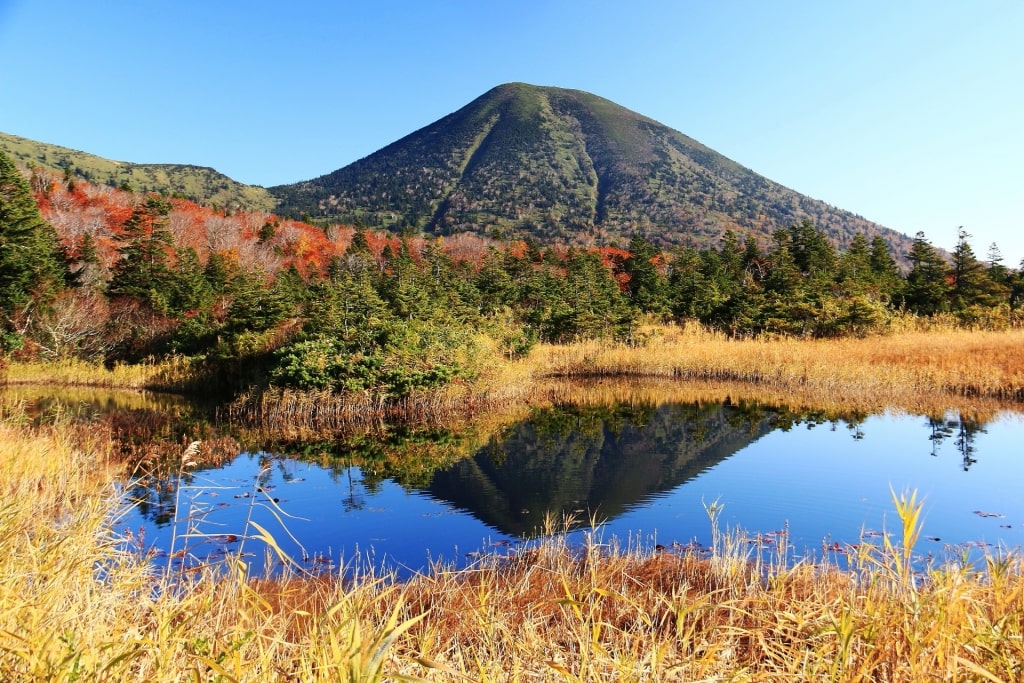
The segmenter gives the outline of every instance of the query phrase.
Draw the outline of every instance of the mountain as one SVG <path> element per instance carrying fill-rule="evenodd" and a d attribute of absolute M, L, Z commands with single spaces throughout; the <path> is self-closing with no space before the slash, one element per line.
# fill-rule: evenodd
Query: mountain
<path fill-rule="evenodd" d="M 625 241 L 637 233 L 660 245 L 714 242 L 727 228 L 769 239 L 772 231 L 809 219 L 842 247 L 858 232 L 882 235 L 898 255 L 910 248 L 909 237 L 774 183 L 675 130 L 600 97 L 582 91 L 515 83 L 498 86 L 459 110 L 335 172 L 308 181 L 268 188 L 280 200 L 279 213 L 316 219 L 445 235 L 466 231 L 517 238 L 585 244 Z"/>
<path fill-rule="evenodd" d="M 277 202 L 264 188 L 242 184 L 208 167 L 176 164 L 138 164 L 111 160 L 80 151 L 40 142 L 0 132 L 0 150 L 29 167 L 40 167 L 84 179 L 92 183 L 129 187 L 135 191 L 152 192 L 189 199 L 197 203 L 235 210 L 272 210 Z"/>
<path fill-rule="evenodd" d="M 187 198 L 201 204 L 233 210 L 273 211 L 283 216 L 310 217 L 320 224 L 340 223 L 440 235 L 468 232 L 511 239 L 531 238 L 540 243 L 625 246 L 633 235 L 642 235 L 659 246 L 714 244 L 728 228 L 768 243 L 774 231 L 809 219 L 841 248 L 858 232 L 882 236 L 898 260 L 911 248 L 911 238 L 775 183 L 673 129 L 598 96 L 575 90 L 514 83 L 498 86 L 457 111 L 341 169 L 312 180 L 268 188 L 239 183 L 213 169 L 191 165 L 127 163 L 0 132 L 0 150 L 30 167 L 41 167 L 97 183 Z"/>

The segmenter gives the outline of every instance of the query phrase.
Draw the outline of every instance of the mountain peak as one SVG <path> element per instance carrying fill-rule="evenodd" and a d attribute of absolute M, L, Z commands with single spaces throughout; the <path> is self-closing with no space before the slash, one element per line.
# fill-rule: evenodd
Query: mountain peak
<path fill-rule="evenodd" d="M 766 242 L 775 230 L 809 219 L 842 246 L 856 233 L 880 234 L 901 251 L 909 238 L 773 182 L 677 131 L 601 97 L 584 91 L 514 82 L 496 86 L 462 108 L 364 158 L 334 172 L 309 181 L 268 189 L 281 200 L 279 211 L 324 220 L 442 235 L 467 232 L 579 244 L 610 243 L 640 235 L 660 245 L 716 242 L 727 229 L 749 234 Z"/>

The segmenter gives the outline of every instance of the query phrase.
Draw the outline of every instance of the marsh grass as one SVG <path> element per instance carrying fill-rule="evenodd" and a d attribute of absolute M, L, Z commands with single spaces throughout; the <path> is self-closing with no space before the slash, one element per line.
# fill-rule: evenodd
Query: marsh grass
<path fill-rule="evenodd" d="M 243 393 L 224 411 L 233 420 L 287 432 L 289 437 L 362 428 L 369 424 L 395 420 L 418 425 L 450 424 L 483 414 L 548 400 L 554 380 L 656 380 L 676 383 L 685 392 L 702 385 L 724 387 L 732 394 L 756 395 L 776 404 L 821 406 L 870 411 L 898 408 L 936 414 L 954 403 L 968 410 L 995 411 L 1000 403 L 1024 402 L 1024 328 L 999 331 L 967 330 L 940 322 L 902 324 L 888 334 L 862 338 L 808 339 L 785 337 L 732 338 L 697 324 L 641 326 L 629 341 L 591 340 L 561 345 L 538 345 L 526 358 L 514 361 L 497 356 L 476 379 L 396 396 L 372 392 L 332 393 L 281 388 L 253 389 Z M 13 363 L 3 371 L 7 386 L 27 385 L 112 387 L 166 391 L 205 390 L 208 369 L 185 358 L 172 358 L 162 362 L 107 368 L 74 361 L 55 363 Z"/>
<path fill-rule="evenodd" d="M 824 407 L 835 412 L 874 412 L 892 409 L 939 415 L 951 407 L 971 413 L 996 413 L 1002 406 L 1024 402 L 1024 328 L 1000 331 L 966 330 L 936 323 L 925 329 L 908 324 L 889 334 L 862 338 L 818 339 L 767 337 L 736 339 L 695 324 L 675 325 L 645 324 L 626 342 L 599 339 L 559 345 L 537 345 L 526 358 L 517 361 L 497 360 L 487 374 L 475 382 L 416 392 L 397 399 L 368 393 L 338 394 L 272 388 L 243 395 L 228 410 L 233 419 L 283 430 L 320 431 L 347 429 L 381 420 L 397 420 L 424 425 L 446 424 L 523 404 L 535 405 L 552 400 L 574 400 L 573 393 L 594 393 L 594 383 L 657 382 L 655 391 L 669 397 L 718 392 L 719 396 L 743 396 L 778 405 Z M 579 388 L 581 380 L 591 382 L 591 387 Z"/>
<path fill-rule="evenodd" d="M 780 535 L 772 543 L 720 525 L 720 505 L 706 503 L 713 540 L 711 548 L 669 547 L 655 551 L 604 540 L 598 528 L 578 542 L 550 527 L 542 541 L 485 555 L 466 570 L 440 566 L 405 582 L 352 560 L 331 575 L 311 575 L 294 568 L 273 579 L 251 576 L 242 553 L 168 572 L 155 569 L 142 549 L 113 532 L 126 463 L 150 456 L 126 452 L 107 429 L 65 418 L 35 425 L 14 400 L 0 421 L 0 681 L 356 681 L 411 680 L 454 681 L 1018 681 L 1024 679 L 1024 569 L 1020 554 L 988 550 L 978 563 L 964 551 L 928 562 L 914 551 L 926 505 L 912 492 L 893 492 L 896 526 L 889 534 L 799 558 Z M 649 327 L 640 347 L 588 342 L 566 347 L 539 347 L 525 362 L 502 370 L 503 387 L 471 389 L 512 410 L 570 400 L 721 400 L 722 395 L 784 405 L 824 405 L 851 410 L 896 406 L 961 409 L 983 415 L 1019 398 L 1024 370 L 1020 332 L 911 331 L 865 340 L 730 340 L 697 328 Z M 416 396 L 409 407 L 425 415 L 458 412 L 466 387 L 456 387 L 442 400 Z M 274 532 L 253 526 L 250 536 L 274 552 Z M 610 382 L 611 377 L 658 378 L 657 385 Z M 294 396 L 296 411 L 319 404 Z"/>
<path fill-rule="evenodd" d="M 52 387 L 98 387 L 128 389 L 147 389 L 159 391 L 181 391 L 197 384 L 201 378 L 201 369 L 187 358 L 171 357 L 164 360 L 134 364 L 118 363 L 111 367 L 72 359 L 47 362 L 14 362 L 6 366 L 0 379 L 7 386 L 28 385 L 46 385 Z"/>
<path fill-rule="evenodd" d="M 715 542 L 709 552 L 675 547 L 651 551 L 604 540 L 598 528 L 577 542 L 558 532 L 537 542 L 485 556 L 467 570 L 440 567 L 405 582 L 350 563 L 334 576 L 309 576 L 291 572 L 274 579 L 252 577 L 239 558 L 170 574 L 157 571 L 115 534 L 116 480 L 124 475 L 108 436 L 97 430 L 37 428 L 2 423 L 0 437 L 0 679 L 15 681 L 394 681 L 679 681 L 760 680 L 783 681 L 1019 681 L 1024 671 L 1024 586 L 1020 556 L 990 553 L 979 566 L 952 558 L 931 564 L 916 557 L 913 547 L 925 506 L 912 492 L 893 493 L 899 525 L 878 543 L 871 539 L 842 549 L 844 566 L 835 561 L 839 551 L 799 559 L 787 548 L 762 548 L 740 530 L 719 528 L 719 504 L 707 503 Z"/>
<path fill-rule="evenodd" d="M 496 387 L 488 385 L 476 387 L 459 383 L 436 389 L 414 391 L 399 397 L 370 392 L 335 393 L 328 390 L 314 391 L 274 387 L 249 391 L 240 396 L 227 407 L 226 414 L 231 420 L 272 430 L 287 438 L 296 438 L 325 433 L 359 430 L 382 423 L 398 423 L 420 427 L 453 426 L 490 413 L 509 411 L 527 402 L 536 392 L 525 380 Z"/>
<path fill-rule="evenodd" d="M 679 326 L 650 325 L 640 330 L 632 344 L 596 340 L 561 346 L 539 346 L 529 360 L 546 375 L 569 378 L 590 377 L 645 377 L 744 383 L 797 394 L 819 401 L 855 401 L 874 404 L 913 405 L 925 397 L 963 397 L 1010 401 L 1024 401 L 1024 329 L 990 332 L 945 328 L 923 331 L 913 330 L 868 338 L 816 339 L 778 338 L 734 339 L 694 324 Z"/>

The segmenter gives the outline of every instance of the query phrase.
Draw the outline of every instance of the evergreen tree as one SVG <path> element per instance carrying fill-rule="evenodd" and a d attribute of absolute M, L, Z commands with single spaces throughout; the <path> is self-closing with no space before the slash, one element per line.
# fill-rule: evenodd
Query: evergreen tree
<path fill-rule="evenodd" d="M 355 230 L 352 240 L 348 246 L 342 258 L 343 265 L 350 273 L 357 274 L 361 271 L 382 273 L 383 268 L 370 247 L 366 230 Z"/>
<path fill-rule="evenodd" d="M 907 256 L 911 263 L 911 269 L 907 276 L 904 289 L 904 303 L 909 310 L 920 315 L 930 315 L 947 310 L 950 287 L 947 277 L 949 270 L 947 263 L 936 249 L 926 238 L 923 232 L 918 232 Z"/>
<path fill-rule="evenodd" d="M 774 247 L 768 256 L 769 266 L 764 282 L 765 291 L 782 297 L 790 297 L 795 295 L 800 288 L 801 282 L 800 272 L 792 251 L 792 238 L 790 232 L 779 229 L 774 234 Z"/>
<path fill-rule="evenodd" d="M 468 264 L 457 267 L 444 251 L 442 237 L 426 243 L 423 255 L 423 281 L 429 296 L 434 302 L 435 315 L 442 313 L 459 321 L 478 320 L 481 301 L 480 293 L 473 284 L 474 277 Z"/>
<path fill-rule="evenodd" d="M 1011 276 L 1009 269 L 1003 263 L 1003 258 L 1000 250 L 997 244 L 994 242 L 990 244 L 987 255 L 988 269 L 989 278 L 995 283 L 1004 288 L 1009 289 Z"/>
<path fill-rule="evenodd" d="M 404 240 L 397 254 L 390 255 L 388 259 L 388 271 L 383 277 L 381 294 L 391 307 L 392 311 L 397 318 L 408 320 L 428 317 L 432 303 L 428 292 L 423 285 L 419 268 L 412 257 L 408 240 Z M 386 248 L 384 252 L 391 254 L 390 248 Z"/>
<path fill-rule="evenodd" d="M 42 218 L 28 183 L 8 156 L 0 151 L 0 315 L 7 319 L 18 309 L 26 305 L 35 296 L 47 298 L 62 287 L 68 276 L 66 265 L 60 255 L 58 239 L 55 230 Z"/>
<path fill-rule="evenodd" d="M 991 307 L 1001 302 L 1001 289 L 997 283 L 992 280 L 984 265 L 976 257 L 969 243 L 970 234 L 961 226 L 958 230 L 958 240 L 952 256 L 952 288 L 950 292 L 950 302 L 953 310 L 963 310 L 972 306 L 980 306 Z"/>
<path fill-rule="evenodd" d="M 203 267 L 195 251 L 191 246 L 177 252 L 174 283 L 170 305 L 173 312 L 180 313 L 204 309 L 211 304 L 214 296 L 213 288 L 205 276 Z"/>
<path fill-rule="evenodd" d="M 713 251 L 699 252 L 692 247 L 683 247 L 675 252 L 672 260 L 668 287 L 672 313 L 679 319 L 695 319 L 707 322 L 726 296 L 721 289 L 721 283 L 732 281 L 732 275 L 723 258 Z M 739 254 L 737 250 L 733 267 L 740 268 Z"/>
<path fill-rule="evenodd" d="M 230 288 L 233 298 L 228 311 L 226 325 L 229 332 L 234 335 L 240 335 L 249 332 L 261 332 L 272 328 L 286 318 L 293 308 L 279 290 L 268 285 L 262 273 L 254 272 L 234 277 Z"/>
<path fill-rule="evenodd" d="M 799 225 L 793 225 L 789 227 L 790 241 L 790 249 L 795 267 L 811 284 L 812 289 L 818 290 L 828 286 L 835 274 L 837 263 L 837 257 L 834 249 L 823 232 L 815 228 L 812 222 L 804 219 Z"/>
<path fill-rule="evenodd" d="M 475 285 L 480 297 L 480 309 L 483 314 L 488 315 L 492 314 L 504 307 L 511 306 L 517 302 L 519 297 L 519 291 L 506 266 L 506 254 L 492 247 L 475 277 Z"/>
<path fill-rule="evenodd" d="M 661 253 L 643 237 L 638 235 L 632 238 L 628 249 L 631 255 L 623 261 L 623 269 L 629 276 L 628 291 L 634 307 L 645 312 L 659 313 L 667 310 L 668 306 L 666 298 L 666 284 L 654 263 L 654 259 Z"/>
<path fill-rule="evenodd" d="M 571 311 L 566 321 L 566 327 L 557 335 L 563 339 L 578 337 L 586 338 L 601 337 L 622 337 L 630 331 L 632 324 L 632 315 L 626 300 L 611 272 L 602 263 L 599 254 L 586 251 L 573 251 L 568 259 L 566 277 L 567 302 Z"/>
<path fill-rule="evenodd" d="M 857 232 L 848 249 L 839 259 L 839 265 L 844 290 L 847 294 L 868 292 L 875 289 L 877 285 L 871 265 L 871 253 L 868 241 L 864 234 Z"/>
<path fill-rule="evenodd" d="M 309 307 L 304 331 L 309 335 L 323 334 L 338 338 L 348 344 L 367 346 L 377 343 L 377 336 L 385 323 L 392 318 L 387 305 L 374 288 L 367 271 L 352 272 L 341 270 L 328 279 L 313 286 L 309 300 Z"/>
<path fill-rule="evenodd" d="M 741 279 L 744 268 L 744 251 L 739 242 L 739 238 L 735 232 L 731 230 L 727 230 L 724 234 L 722 240 L 722 245 L 719 253 L 724 273 L 737 282 Z"/>
<path fill-rule="evenodd" d="M 899 301 L 902 294 L 903 280 L 900 274 L 900 270 L 885 241 L 881 236 L 877 235 L 872 239 L 871 246 L 870 265 L 874 280 L 877 284 L 878 290 L 889 302 Z"/>
<path fill-rule="evenodd" d="M 1008 284 L 1010 288 L 1009 300 L 1011 307 L 1015 310 L 1019 309 L 1024 301 L 1024 259 L 1022 259 L 1018 266 L 1017 271 L 1011 275 Z"/>
<path fill-rule="evenodd" d="M 169 254 L 173 251 L 173 239 L 165 224 L 172 205 L 158 196 L 149 196 L 134 211 L 124 226 L 121 238 L 122 243 L 118 250 L 120 257 L 114 266 L 111 280 L 108 285 L 108 296 L 133 298 L 158 311 L 165 312 L 169 309 L 171 295 L 176 277 L 169 264 L 170 260 Z"/>
<path fill-rule="evenodd" d="M 748 235 L 744 243 L 743 264 L 744 269 L 756 282 L 762 282 L 766 276 L 767 270 L 767 259 L 752 236 Z"/>
<path fill-rule="evenodd" d="M 210 253 L 205 267 L 203 273 L 212 290 L 216 294 L 223 294 L 228 290 L 236 274 L 236 268 L 232 262 L 220 251 Z"/>
<path fill-rule="evenodd" d="M 77 241 L 68 262 L 72 264 L 71 268 L 74 273 L 72 286 L 90 289 L 103 289 L 105 283 L 96 243 L 91 233 L 84 232 Z"/>

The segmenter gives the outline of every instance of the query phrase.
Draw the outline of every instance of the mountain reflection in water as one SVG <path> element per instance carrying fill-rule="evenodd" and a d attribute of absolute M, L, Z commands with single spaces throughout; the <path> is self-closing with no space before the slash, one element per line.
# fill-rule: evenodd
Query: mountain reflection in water
<path fill-rule="evenodd" d="M 892 492 L 916 489 L 924 501 L 925 526 L 917 550 L 925 555 L 963 547 L 1015 548 L 1024 543 L 1024 502 L 1016 484 L 1024 473 L 1024 458 L 1018 456 L 1022 416 L 1007 412 L 985 421 L 964 415 L 847 415 L 787 409 L 755 402 L 627 403 L 536 408 L 517 421 L 474 424 L 457 431 L 397 428 L 305 442 L 284 442 L 209 420 L 209 412 L 185 404 L 76 394 L 72 396 L 18 397 L 37 422 L 52 418 L 62 423 L 102 421 L 124 441 L 120 450 L 153 467 L 131 481 L 123 496 L 135 506 L 116 523 L 159 563 L 170 563 L 172 537 L 195 563 L 223 557 L 245 543 L 249 514 L 294 559 L 330 558 L 329 570 L 360 555 L 405 573 L 423 570 L 437 559 L 460 566 L 473 561 L 477 551 L 503 553 L 567 517 L 584 530 L 597 521 L 603 534 L 648 548 L 711 542 L 707 504 L 721 504 L 720 525 L 764 538 L 785 527 L 797 554 L 875 538 L 895 524 Z M 192 439 L 202 439 L 205 463 L 181 474 L 173 457 Z M 253 540 L 244 545 L 258 571 L 262 545 Z"/>
<path fill-rule="evenodd" d="M 506 436 L 449 468 L 435 472 L 427 490 L 432 496 L 452 503 L 505 534 L 524 536 L 543 528 L 547 515 L 554 514 L 558 519 L 575 518 L 577 526 L 610 520 L 657 494 L 671 490 L 743 448 L 772 429 L 770 417 L 750 422 L 733 408 L 719 404 L 710 406 L 668 404 L 640 410 L 621 406 L 602 409 L 569 408 L 536 412 L 530 419 L 513 427 Z"/>

